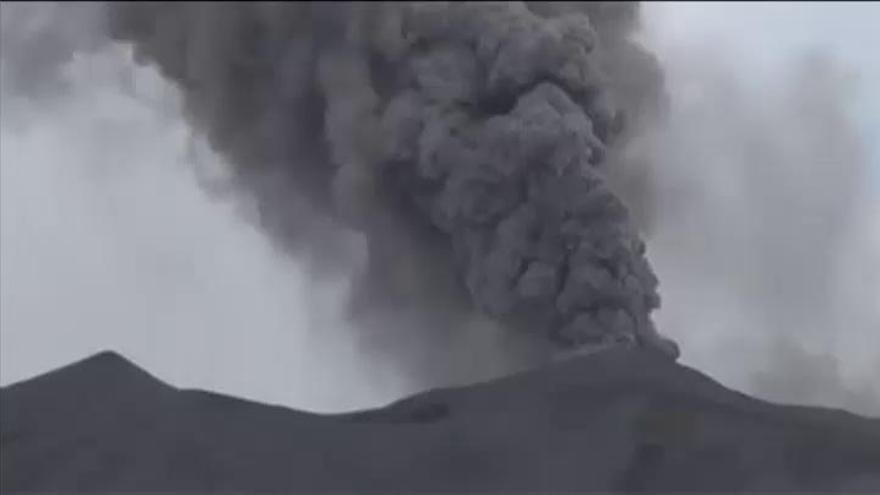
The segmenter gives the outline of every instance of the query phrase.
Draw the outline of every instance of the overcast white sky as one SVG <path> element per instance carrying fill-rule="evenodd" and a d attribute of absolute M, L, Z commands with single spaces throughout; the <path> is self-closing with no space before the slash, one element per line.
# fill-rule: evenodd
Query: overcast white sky
<path fill-rule="evenodd" d="M 880 39 L 875 27 L 880 19 L 880 3 L 751 3 L 729 4 L 691 2 L 680 4 L 646 3 L 646 42 L 662 59 L 673 100 L 672 117 L 655 152 L 660 199 L 656 232 L 649 242 L 649 254 L 658 273 L 664 304 L 657 316 L 658 325 L 683 343 L 685 361 L 735 387 L 775 399 L 845 406 L 880 415 L 880 349 L 873 343 L 880 332 L 880 92 L 880 60 L 873 51 Z M 808 62 L 818 55 L 825 63 Z"/>
<path fill-rule="evenodd" d="M 0 121 L 0 381 L 5 386 L 104 349 L 116 349 L 159 377 L 179 386 L 204 388 L 254 399 L 314 410 L 338 410 L 382 404 L 412 390 L 412 385 L 393 366 L 362 355 L 338 313 L 343 291 L 342 285 L 306 283 L 300 266 L 275 254 L 262 234 L 237 216 L 233 205 L 208 198 L 200 188 L 189 159 L 187 130 L 174 116 L 173 92 L 148 68 L 137 69 L 124 90 L 125 73 L 115 69 L 126 54 L 120 51 L 80 60 L 70 76 L 74 83 L 71 95 L 51 108 L 22 112 L 20 104 L 4 96 Z M 856 75 L 854 117 L 868 147 L 872 178 L 865 181 L 865 194 L 855 214 L 860 234 L 849 246 L 858 258 L 880 261 L 880 66 L 878 30 L 880 4 L 806 3 L 774 4 L 647 4 L 646 40 L 669 67 L 671 81 L 695 77 L 686 68 L 710 52 L 754 95 L 784 79 L 794 60 L 807 51 L 820 48 Z M 748 317 L 700 333 L 701 315 L 683 309 L 696 294 L 675 271 L 677 260 L 664 258 L 659 248 L 656 263 L 662 287 L 670 286 L 658 322 L 681 342 L 687 361 L 736 386 L 748 388 L 743 359 L 722 347 L 727 332 Z M 858 332 L 841 332 L 832 352 L 849 352 L 876 341 L 880 316 L 870 301 L 870 291 L 880 291 L 880 280 L 863 278 L 870 270 L 859 271 L 846 287 L 858 287 Z M 852 383 L 862 383 L 876 355 L 866 355 L 850 370 Z M 766 338 L 747 335 L 753 347 L 766 345 Z"/>
<path fill-rule="evenodd" d="M 663 53 L 685 48 L 717 51 L 733 67 L 739 67 L 750 74 L 743 80 L 757 87 L 780 76 L 780 72 L 788 69 L 792 59 L 809 50 L 820 50 L 832 55 L 857 74 L 858 113 L 857 117 L 871 149 L 875 172 L 873 186 L 880 190 L 880 92 L 880 61 L 876 51 L 880 38 L 877 26 L 880 21 L 880 3 L 876 2 L 650 2 L 644 4 L 646 30 L 656 52 Z"/>

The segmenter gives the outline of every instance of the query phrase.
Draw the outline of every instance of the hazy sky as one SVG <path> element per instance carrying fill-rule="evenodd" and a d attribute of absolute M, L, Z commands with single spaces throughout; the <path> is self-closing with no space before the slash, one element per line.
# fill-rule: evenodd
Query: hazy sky
<path fill-rule="evenodd" d="M 658 325 L 683 343 L 685 361 L 735 387 L 778 400 L 840 405 L 880 415 L 880 348 L 871 344 L 880 332 L 880 146 L 880 63 L 870 49 L 880 41 L 873 27 L 880 18 L 880 4 L 664 4 L 648 3 L 645 39 L 662 60 L 673 101 L 670 119 L 652 149 L 657 200 L 655 231 L 649 241 L 649 253 L 660 278 L 664 304 L 657 316 Z"/>
<path fill-rule="evenodd" d="M 853 71 L 857 80 L 857 119 L 871 149 L 875 175 L 873 185 L 880 195 L 880 97 L 876 88 L 880 87 L 880 64 L 876 51 L 880 38 L 877 25 L 880 20 L 880 2 L 841 2 L 648 2 L 644 4 L 647 35 L 655 52 L 661 53 L 689 49 L 714 51 L 730 66 L 749 73 L 742 81 L 757 87 L 778 78 L 781 72 L 788 70 L 793 59 L 808 51 L 817 50 L 830 54 Z"/>
<path fill-rule="evenodd" d="M 81 58 L 69 66 L 70 92 L 66 98 L 35 108 L 2 93 L 0 164 L 0 382 L 5 386 L 106 348 L 118 350 L 159 377 L 179 386 L 204 388 L 259 400 L 316 410 L 335 410 L 382 404 L 412 390 L 413 386 L 397 368 L 364 355 L 339 314 L 345 284 L 306 282 L 301 266 L 273 251 L 263 234 L 243 220 L 232 203 L 210 198 L 199 188 L 189 132 L 176 117 L 173 91 L 149 68 L 132 69 L 124 49 Z M 673 101 L 688 116 L 687 98 L 715 87 L 717 72 L 695 70 L 716 65 L 755 109 L 771 89 L 790 90 L 791 73 L 802 55 L 819 50 L 853 76 L 851 93 L 854 125 L 867 147 L 865 162 L 869 169 L 852 212 L 852 223 L 838 254 L 844 268 L 834 270 L 839 290 L 855 292 L 844 308 L 850 319 L 833 319 L 837 327 L 814 342 L 843 362 L 845 381 L 858 389 L 870 375 L 878 354 L 866 351 L 880 332 L 880 278 L 880 105 L 880 58 L 876 57 L 880 4 L 698 4 L 651 4 L 646 5 L 646 40 L 667 67 Z M 686 361 L 739 388 L 748 388 L 771 341 L 762 331 L 742 332 L 739 326 L 759 327 L 731 281 L 729 290 L 706 290 L 705 280 L 693 280 L 661 234 L 653 257 L 664 293 L 664 308 L 657 317 L 662 329 L 680 340 Z M 680 172 L 698 175 L 690 187 L 714 187 L 720 173 L 682 168 Z M 682 160 L 708 151 L 704 135 L 692 149 L 680 149 Z M 708 201 L 706 207 L 727 207 L 737 202 Z M 818 402 L 847 402 L 834 396 L 819 396 Z M 202 163 L 218 159 L 201 150 Z M 717 170 L 736 169 L 734 160 Z M 683 125 L 676 136 L 691 130 Z M 728 139 L 725 150 L 737 145 Z"/>

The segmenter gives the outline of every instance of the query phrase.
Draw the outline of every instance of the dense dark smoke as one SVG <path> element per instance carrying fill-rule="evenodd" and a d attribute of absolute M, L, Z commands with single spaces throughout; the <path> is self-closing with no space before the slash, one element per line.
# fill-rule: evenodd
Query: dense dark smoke
<path fill-rule="evenodd" d="M 389 322 L 411 313 L 421 325 L 441 328 L 475 308 L 506 326 L 564 347 L 618 341 L 637 343 L 677 356 L 676 345 L 656 334 L 649 313 L 659 306 L 657 280 L 645 258 L 645 246 L 630 226 L 627 210 L 610 188 L 607 178 L 632 132 L 661 107 L 662 81 L 656 61 L 629 39 L 640 14 L 637 5 L 610 3 L 168 3 L 108 3 L 108 27 L 113 39 L 133 43 L 137 60 L 153 64 L 182 91 L 187 118 L 232 165 L 235 185 L 257 202 L 260 222 L 290 253 L 310 253 L 328 269 L 350 257 L 344 230 L 356 230 L 366 238 L 368 261 L 351 304 L 361 320 Z"/>
<path fill-rule="evenodd" d="M 852 88 L 832 59 L 812 58 L 793 72 L 784 58 L 770 65 L 787 79 L 776 88 L 749 58 L 730 53 L 703 33 L 729 32 L 733 49 L 786 40 L 785 33 L 765 26 L 748 39 L 711 23 L 725 12 L 694 20 L 679 6 L 665 23 L 668 39 L 649 35 L 660 5 L 647 5 L 643 27 L 638 6 L 617 3 L 435 4 L 117 4 L 105 18 L 102 3 L 0 3 L 0 93 L 5 131 L 25 122 L 64 129 L 66 111 L 89 133 L 64 132 L 66 142 L 82 142 L 105 172 L 143 162 L 176 167 L 194 160 L 169 158 L 183 145 L 163 132 L 151 142 L 118 124 L 134 119 L 121 107 L 106 110 L 115 117 L 99 125 L 85 118 L 84 88 L 102 105 L 123 92 L 135 103 L 167 114 L 167 128 L 179 129 L 181 96 L 191 128 L 210 140 L 223 159 L 210 152 L 203 163 L 230 166 L 231 181 L 205 185 L 240 196 L 224 206 L 257 207 L 256 219 L 297 266 L 317 271 L 309 292 L 333 291 L 306 301 L 284 290 L 299 285 L 298 274 L 277 275 L 283 288 L 260 282 L 261 292 L 245 288 L 228 306 L 252 327 L 272 327 L 248 302 L 274 296 L 298 316 L 320 319 L 304 324 L 279 313 L 276 324 L 299 336 L 311 330 L 366 346 L 370 365 L 390 366 L 414 388 L 478 379 L 535 363 L 573 340 L 561 330 L 574 315 L 600 338 L 630 333 L 591 325 L 611 308 L 640 313 L 650 341 L 649 314 L 656 289 L 650 275 L 632 275 L 635 291 L 615 299 L 627 263 L 647 270 L 628 222 L 649 239 L 651 261 L 663 281 L 664 309 L 653 313 L 657 322 L 688 346 L 683 360 L 729 384 L 772 399 L 878 411 L 877 355 L 864 343 L 877 329 L 876 245 L 866 241 L 872 219 L 862 192 L 870 162 L 849 108 Z M 181 209 L 176 223 L 200 239 L 193 253 L 231 242 L 204 235 L 205 221 L 173 201 L 171 191 L 130 207 L 149 211 L 164 228 L 165 211 Z M 337 320 L 337 295 L 347 293 L 352 273 L 357 281 L 349 322 Z M 9 164 L 19 153 L 4 133 L 4 171 L 35 167 Z M 189 308 L 214 330 L 208 303 Z M 150 228 L 139 215 L 119 216 L 138 231 Z M 752 9 L 741 16 L 752 23 L 775 14 Z M 632 34 L 642 35 L 663 66 L 632 40 Z M 190 186 L 185 170 L 167 181 Z M 629 209 L 629 222 L 613 196 L 620 197 Z M 335 353 L 310 344 L 308 353 Z M 66 210 L 62 222 L 71 222 L 76 214 Z M 25 190 L 8 179 L 4 187 Z"/>

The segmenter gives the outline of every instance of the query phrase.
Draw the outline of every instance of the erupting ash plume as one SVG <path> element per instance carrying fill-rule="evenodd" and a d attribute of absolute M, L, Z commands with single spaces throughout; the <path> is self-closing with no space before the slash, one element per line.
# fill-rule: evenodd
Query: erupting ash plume
<path fill-rule="evenodd" d="M 655 348 L 677 358 L 677 346 L 656 333 L 649 314 L 658 307 L 657 280 L 645 257 L 645 246 L 629 224 L 627 211 L 608 183 L 631 134 L 662 105 L 662 79 L 656 61 L 628 38 L 638 21 L 638 5 L 610 3 L 163 3 L 107 3 L 107 26 L 114 40 L 132 43 L 138 61 L 155 64 L 182 91 L 187 118 L 231 164 L 235 189 L 254 198 L 262 225 L 290 253 L 312 253 L 327 269 L 350 256 L 343 230 L 359 231 L 367 242 L 367 261 L 352 303 L 354 312 L 390 316 L 403 308 L 440 327 L 446 315 L 478 310 L 512 330 L 535 333 L 564 348 L 607 342 L 628 342 Z"/>

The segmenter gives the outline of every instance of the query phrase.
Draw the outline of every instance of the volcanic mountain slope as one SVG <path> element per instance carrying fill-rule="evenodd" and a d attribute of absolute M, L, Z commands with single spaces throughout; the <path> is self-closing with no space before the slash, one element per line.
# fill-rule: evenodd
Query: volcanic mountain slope
<path fill-rule="evenodd" d="M 201 391 L 176 389 L 159 381 L 116 354 L 105 352 L 53 372 L 1 389 L 0 421 L 2 437 L 2 491 L 261 491 L 265 490 L 374 492 L 453 491 L 505 492 L 588 491 L 622 492 L 721 491 L 875 492 L 880 489 L 880 420 L 863 418 L 838 410 L 774 405 L 731 391 L 693 370 L 644 351 L 619 349 L 562 361 L 546 367 L 479 385 L 429 391 L 375 410 L 336 415 L 320 415 L 255 403 Z"/>

